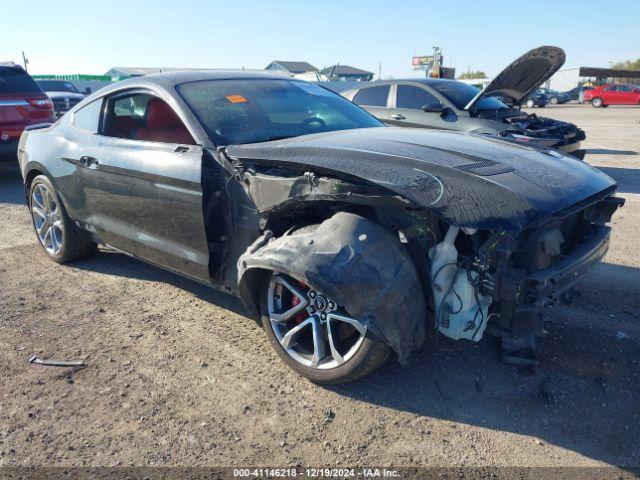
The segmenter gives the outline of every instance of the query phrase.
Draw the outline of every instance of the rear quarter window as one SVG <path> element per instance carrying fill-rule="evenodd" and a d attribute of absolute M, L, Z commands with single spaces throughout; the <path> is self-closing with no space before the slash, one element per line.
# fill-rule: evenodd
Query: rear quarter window
<path fill-rule="evenodd" d="M 0 67 L 0 93 L 42 93 L 42 91 L 36 83 L 24 70 L 17 68 L 4 68 Z"/>
<path fill-rule="evenodd" d="M 98 129 L 102 104 L 102 99 L 98 99 L 76 111 L 73 115 L 72 123 L 75 127 L 88 132 L 97 133 Z"/>

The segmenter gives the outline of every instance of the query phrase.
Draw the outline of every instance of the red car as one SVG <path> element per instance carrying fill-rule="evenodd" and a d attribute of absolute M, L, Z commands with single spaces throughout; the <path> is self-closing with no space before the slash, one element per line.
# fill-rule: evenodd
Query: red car
<path fill-rule="evenodd" d="M 584 102 L 591 102 L 593 107 L 607 107 L 610 105 L 640 105 L 640 87 L 634 85 L 622 84 L 607 84 L 584 92 Z"/>
<path fill-rule="evenodd" d="M 12 63 L 7 64 L 0 64 L 0 159 L 15 160 L 20 137 L 25 128 L 30 125 L 55 121 L 53 103 L 24 69 Z"/>

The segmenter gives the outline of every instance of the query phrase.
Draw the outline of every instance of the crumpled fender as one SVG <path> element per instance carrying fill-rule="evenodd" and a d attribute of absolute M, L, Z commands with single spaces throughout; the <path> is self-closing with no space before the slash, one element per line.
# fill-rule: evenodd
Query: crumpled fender
<path fill-rule="evenodd" d="M 350 315 L 361 321 L 370 331 L 388 344 L 397 354 L 401 364 L 408 364 L 412 353 L 418 350 L 424 342 L 426 325 L 426 303 L 417 272 L 410 257 L 403 248 L 397 237 L 370 220 L 351 213 L 339 212 L 319 225 L 317 229 L 309 232 L 286 234 L 278 238 L 272 238 L 270 230 L 266 232 L 238 259 L 238 274 L 240 295 L 248 308 L 257 315 L 258 309 L 257 291 L 262 278 L 256 282 L 256 274 L 265 270 L 279 271 L 305 283 L 324 293 L 346 308 Z"/>

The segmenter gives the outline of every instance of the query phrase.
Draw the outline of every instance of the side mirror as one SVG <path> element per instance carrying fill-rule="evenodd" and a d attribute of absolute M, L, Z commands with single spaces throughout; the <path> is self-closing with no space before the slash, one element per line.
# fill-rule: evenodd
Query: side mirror
<path fill-rule="evenodd" d="M 445 107 L 441 104 L 433 105 L 435 104 L 426 104 L 421 107 L 424 112 L 431 113 L 442 113 L 445 109 Z"/>

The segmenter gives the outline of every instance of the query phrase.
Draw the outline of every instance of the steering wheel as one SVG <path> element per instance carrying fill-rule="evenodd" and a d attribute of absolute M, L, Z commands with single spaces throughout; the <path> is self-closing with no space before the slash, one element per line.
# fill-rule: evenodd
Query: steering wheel
<path fill-rule="evenodd" d="M 301 126 L 306 127 L 314 123 L 318 124 L 319 128 L 326 127 L 326 122 L 321 118 L 316 116 L 312 116 L 307 118 L 301 122 Z"/>

